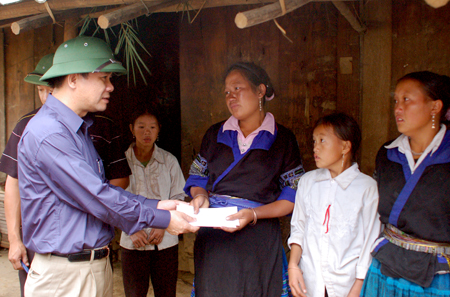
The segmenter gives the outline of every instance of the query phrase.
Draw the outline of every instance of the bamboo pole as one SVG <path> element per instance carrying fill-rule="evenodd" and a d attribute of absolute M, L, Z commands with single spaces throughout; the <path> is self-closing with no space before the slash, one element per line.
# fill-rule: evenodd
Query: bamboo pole
<path fill-rule="evenodd" d="M 146 14 L 148 14 L 156 11 L 159 9 L 179 4 L 188 1 L 186 0 L 159 0 L 161 1 L 154 2 L 150 5 L 146 3 L 144 4 L 140 2 L 117 10 L 104 15 L 101 15 L 98 19 L 98 24 L 102 29 L 106 29 Z"/>
<path fill-rule="evenodd" d="M 238 13 L 235 18 L 235 22 L 238 28 L 246 28 L 265 22 L 272 20 L 283 15 L 282 13 L 282 9 L 279 2 L 275 2 L 275 3 L 258 8 L 244 12 Z M 285 0 L 286 13 L 288 13 L 298 8 L 307 4 L 313 0 Z"/>
<path fill-rule="evenodd" d="M 340 2 L 336 1 L 332 1 L 335 6 L 340 12 L 347 20 L 350 24 L 357 32 L 362 33 L 366 31 L 367 27 L 358 20 L 345 3 Z"/>

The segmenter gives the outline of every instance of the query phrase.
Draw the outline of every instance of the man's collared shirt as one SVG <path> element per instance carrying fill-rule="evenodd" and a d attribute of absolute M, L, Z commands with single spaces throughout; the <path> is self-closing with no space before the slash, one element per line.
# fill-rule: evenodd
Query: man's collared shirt
<path fill-rule="evenodd" d="M 85 249 L 99 248 L 108 244 L 115 234 L 112 225 L 132 234 L 146 227 L 167 228 L 170 221 L 170 215 L 168 211 L 156 209 L 158 201 L 132 194 L 109 184 L 105 178 L 103 164 L 94 147 L 87 131 L 92 122 L 89 118 L 85 121 L 55 97 L 49 95 L 46 103 L 26 127 L 18 147 L 19 174 L 24 243 L 26 247 L 38 253 L 57 253 L 64 254 L 80 252 Z"/>

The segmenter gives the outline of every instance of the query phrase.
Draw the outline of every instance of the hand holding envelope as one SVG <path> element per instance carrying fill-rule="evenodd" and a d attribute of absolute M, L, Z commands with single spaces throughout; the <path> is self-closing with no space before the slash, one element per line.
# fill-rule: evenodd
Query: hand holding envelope
<path fill-rule="evenodd" d="M 200 208 L 198 214 L 194 214 L 194 207 L 190 205 L 181 204 L 177 206 L 177 210 L 197 219 L 197 221 L 189 223 L 194 226 L 205 227 L 224 227 L 235 228 L 239 226 L 239 220 L 235 220 L 231 221 L 226 220 L 227 217 L 238 212 L 237 207 L 210 208 Z"/>

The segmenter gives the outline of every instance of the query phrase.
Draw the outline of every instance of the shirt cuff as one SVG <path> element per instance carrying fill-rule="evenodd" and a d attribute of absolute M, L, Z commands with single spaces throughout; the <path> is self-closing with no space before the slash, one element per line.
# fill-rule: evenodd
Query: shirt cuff
<path fill-rule="evenodd" d="M 293 203 L 295 203 L 295 199 L 296 191 L 293 189 L 287 186 L 283 188 L 281 193 L 277 200 L 287 200 Z"/>
<path fill-rule="evenodd" d="M 171 215 L 169 211 L 165 210 L 155 209 L 154 211 L 154 215 L 155 213 L 154 219 L 151 225 L 152 228 L 165 229 L 168 227 L 171 219 Z"/>
<path fill-rule="evenodd" d="M 154 199 L 149 199 L 140 195 L 139 195 L 137 200 L 141 202 L 145 207 L 148 207 L 156 210 L 157 208 L 157 206 L 160 200 Z"/>
<path fill-rule="evenodd" d="M 302 246 L 303 239 L 301 238 L 294 237 L 296 238 L 290 237 L 288 240 L 287 244 L 289 248 L 290 249 L 291 249 L 291 245 L 294 244 L 298 244 L 296 245 Z"/>
<path fill-rule="evenodd" d="M 193 187 L 200 187 L 206 189 L 206 186 L 208 181 L 208 177 L 206 177 L 195 175 L 190 175 L 186 182 L 184 189 L 185 193 L 190 197 L 192 197 L 190 193 L 190 188 Z"/>
<path fill-rule="evenodd" d="M 364 279 L 368 270 L 368 267 L 367 266 L 357 265 L 356 268 L 356 278 L 359 279 Z"/>

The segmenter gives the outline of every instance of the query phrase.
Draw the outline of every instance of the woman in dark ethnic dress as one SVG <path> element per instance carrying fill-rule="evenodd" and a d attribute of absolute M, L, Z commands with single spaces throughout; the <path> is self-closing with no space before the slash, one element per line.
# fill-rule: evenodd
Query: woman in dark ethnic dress
<path fill-rule="evenodd" d="M 378 210 L 382 223 L 386 226 L 372 254 L 373 260 L 365 279 L 360 296 L 432 297 L 450 296 L 450 182 L 450 133 L 444 123 L 448 120 L 450 101 L 450 77 L 424 71 L 407 74 L 397 81 L 394 98 L 395 104 L 394 113 L 398 130 L 401 134 L 398 138 L 383 145 L 379 151 L 376 160 L 376 171 L 374 175 L 378 183 L 379 195 L 379 205 Z"/>
<path fill-rule="evenodd" d="M 185 190 L 193 199 L 191 203 L 197 213 L 198 208 L 213 207 L 238 206 L 238 213 L 229 217 L 230 220 L 238 219 L 240 224 L 237 228 L 200 228 L 195 243 L 195 296 L 199 297 L 280 296 L 287 296 L 287 274 L 282 267 L 285 260 L 278 217 L 292 213 L 298 180 L 304 172 L 296 139 L 290 130 L 276 123 L 272 114 L 264 111 L 264 103 L 274 98 L 274 90 L 267 73 L 261 68 L 252 63 L 236 63 L 228 69 L 225 81 L 225 102 L 232 116 L 227 120 L 210 126 L 203 139 L 200 152 L 191 167 Z"/>

